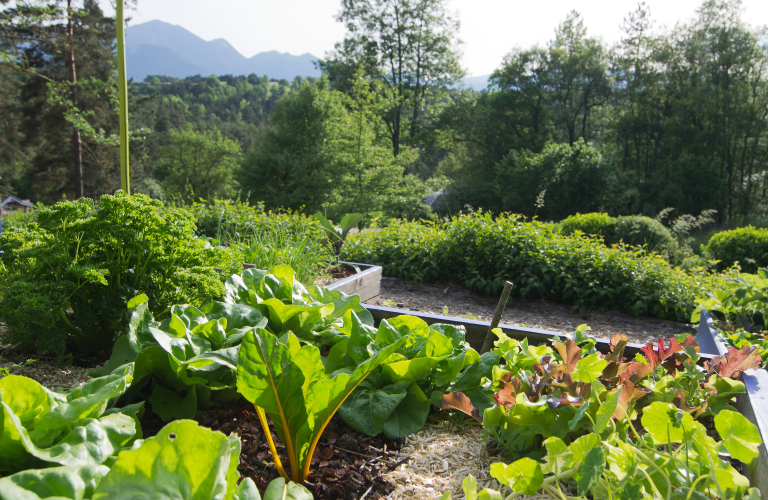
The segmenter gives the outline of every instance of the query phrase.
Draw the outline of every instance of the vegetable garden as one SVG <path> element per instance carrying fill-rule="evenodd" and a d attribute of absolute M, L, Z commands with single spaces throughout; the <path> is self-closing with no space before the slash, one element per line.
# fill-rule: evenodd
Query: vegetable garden
<path fill-rule="evenodd" d="M 600 352 L 585 326 L 541 346 L 508 337 L 498 329 L 492 350 L 482 353 L 469 346 L 463 326 L 427 323 L 416 316 L 401 316 L 376 323 L 358 297 L 301 281 L 292 267 L 282 263 L 244 271 L 242 252 L 216 246 L 195 235 L 195 219 L 182 210 L 163 208 L 144 197 L 115 194 L 94 205 L 86 199 L 40 210 L 36 222 L 1 234 L 0 314 L 12 347 L 56 358 L 63 363 L 104 361 L 83 386 L 59 391 L 17 374 L 0 377 L 0 499 L 194 498 L 249 499 L 378 498 L 388 492 L 363 469 L 374 460 L 341 473 L 360 478 L 355 492 L 334 482 L 331 456 L 344 450 L 341 433 L 393 445 L 422 430 L 430 416 L 480 422 L 488 448 L 499 458 L 489 469 L 496 483 L 480 486 L 471 474 L 463 482 L 464 498 L 516 498 L 537 493 L 558 499 L 759 499 L 745 473 L 757 463 L 762 436 L 755 425 L 734 409 L 733 400 L 745 391 L 741 373 L 761 366 L 767 348 L 762 343 L 768 276 L 687 274 L 642 251 L 607 247 L 589 238 L 547 234 L 544 226 L 510 217 L 493 220 L 486 213 L 463 217 L 442 226 L 396 223 L 385 229 L 352 235 L 340 252 L 359 261 L 384 264 L 386 274 L 440 282 L 452 278 L 490 293 L 511 276 L 520 284 L 516 293 L 554 297 L 580 308 L 613 307 L 687 321 L 700 305 L 716 314 L 732 348 L 724 356 L 703 356 L 695 339 L 687 334 L 648 344 L 635 357 L 625 353 L 629 339 L 617 333 L 610 340 L 610 352 Z M 315 257 L 314 243 L 329 229 L 302 217 L 302 245 Z M 225 435 L 217 416 L 229 412 L 239 431 Z M 208 235 L 219 243 L 226 219 L 222 213 Z M 260 471 L 242 461 L 248 450 L 258 450 Z"/>

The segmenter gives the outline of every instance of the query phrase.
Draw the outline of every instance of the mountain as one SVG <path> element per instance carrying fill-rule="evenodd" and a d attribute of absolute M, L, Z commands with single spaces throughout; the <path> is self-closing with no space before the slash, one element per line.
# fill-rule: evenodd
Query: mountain
<path fill-rule="evenodd" d="M 483 76 L 470 77 L 466 77 L 461 80 L 464 87 L 472 89 L 476 91 L 481 91 L 487 89 L 489 79 L 491 75 L 481 75 Z"/>
<path fill-rule="evenodd" d="M 248 75 L 254 73 L 260 76 L 265 75 L 272 79 L 284 79 L 291 80 L 295 77 L 320 76 L 320 71 L 315 68 L 313 62 L 319 58 L 307 53 L 299 56 L 273 51 L 259 53 L 250 58 L 246 58 L 224 39 L 206 41 L 180 26 L 155 20 L 126 28 L 126 58 L 128 77 L 141 82 L 149 75 L 162 75 L 182 78 L 199 74 L 203 76 L 214 75 Z"/>

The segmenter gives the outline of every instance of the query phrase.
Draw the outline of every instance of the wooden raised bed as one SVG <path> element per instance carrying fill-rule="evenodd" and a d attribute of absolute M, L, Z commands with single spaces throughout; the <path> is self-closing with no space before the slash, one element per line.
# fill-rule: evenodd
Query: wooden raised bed
<path fill-rule="evenodd" d="M 749 479 L 752 487 L 756 487 L 760 492 L 768 492 L 768 455 L 766 451 L 766 441 L 768 437 L 768 371 L 761 369 L 744 371 L 743 378 L 747 392 L 736 397 L 736 409 L 759 429 L 762 442 L 758 449 L 759 453 L 755 469 L 750 472 L 746 466 L 742 472 Z M 702 351 L 712 355 L 723 355 L 728 352 L 728 348 L 719 338 L 716 330 L 712 327 L 713 319 L 706 311 L 702 311 L 701 318 L 696 339 L 699 343 Z"/>
<path fill-rule="evenodd" d="M 339 261 L 338 264 L 352 270 L 355 274 L 334 282 L 325 287 L 332 290 L 337 290 L 349 295 L 356 294 L 360 295 L 360 301 L 364 302 L 379 295 L 381 285 L 382 267 L 374 265 Z M 242 268 L 247 269 L 258 268 L 253 264 L 244 263 Z"/>

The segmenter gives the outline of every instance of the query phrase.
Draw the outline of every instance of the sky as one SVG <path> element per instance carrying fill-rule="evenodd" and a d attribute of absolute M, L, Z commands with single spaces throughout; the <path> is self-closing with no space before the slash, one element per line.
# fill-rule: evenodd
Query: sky
<path fill-rule="evenodd" d="M 298 55 L 306 53 L 322 58 L 345 34 L 344 26 L 334 19 L 340 9 L 340 0 L 138 0 L 136 10 L 126 14 L 132 17 L 131 25 L 157 19 L 181 26 L 206 40 L 224 38 L 246 57 L 272 50 Z M 597 36 L 610 43 L 619 40 L 622 20 L 638 6 L 637 0 L 449 0 L 449 9 L 460 21 L 459 37 L 462 41 L 463 64 L 468 76 L 488 75 L 499 66 L 505 54 L 515 47 L 529 47 L 535 44 L 544 45 L 553 38 L 555 29 L 574 8 L 580 13 L 590 36 Z M 692 18 L 702 0 L 646 0 L 657 27 L 672 27 L 678 22 L 686 22 Z M 768 25 L 768 0 L 743 0 L 744 19 L 753 26 Z"/>

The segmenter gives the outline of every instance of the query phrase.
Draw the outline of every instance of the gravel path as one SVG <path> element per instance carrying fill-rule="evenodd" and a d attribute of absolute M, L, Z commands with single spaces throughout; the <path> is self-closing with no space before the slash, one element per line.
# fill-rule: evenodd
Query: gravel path
<path fill-rule="evenodd" d="M 525 299 L 511 296 L 504 313 L 501 323 L 528 327 L 563 333 L 572 332 L 581 324 L 589 325 L 593 336 L 607 339 L 615 333 L 621 333 L 628 336 L 632 342 L 644 343 L 686 332 L 695 335 L 695 329 L 690 325 L 648 317 L 637 317 L 618 311 L 589 311 L 584 314 L 572 311 L 572 306 L 538 299 Z M 402 308 L 403 312 L 414 311 L 488 321 L 492 319 L 499 297 L 489 297 L 458 286 L 446 286 L 423 284 L 385 277 L 382 281 L 380 297 L 369 300 L 369 304 Z"/>

